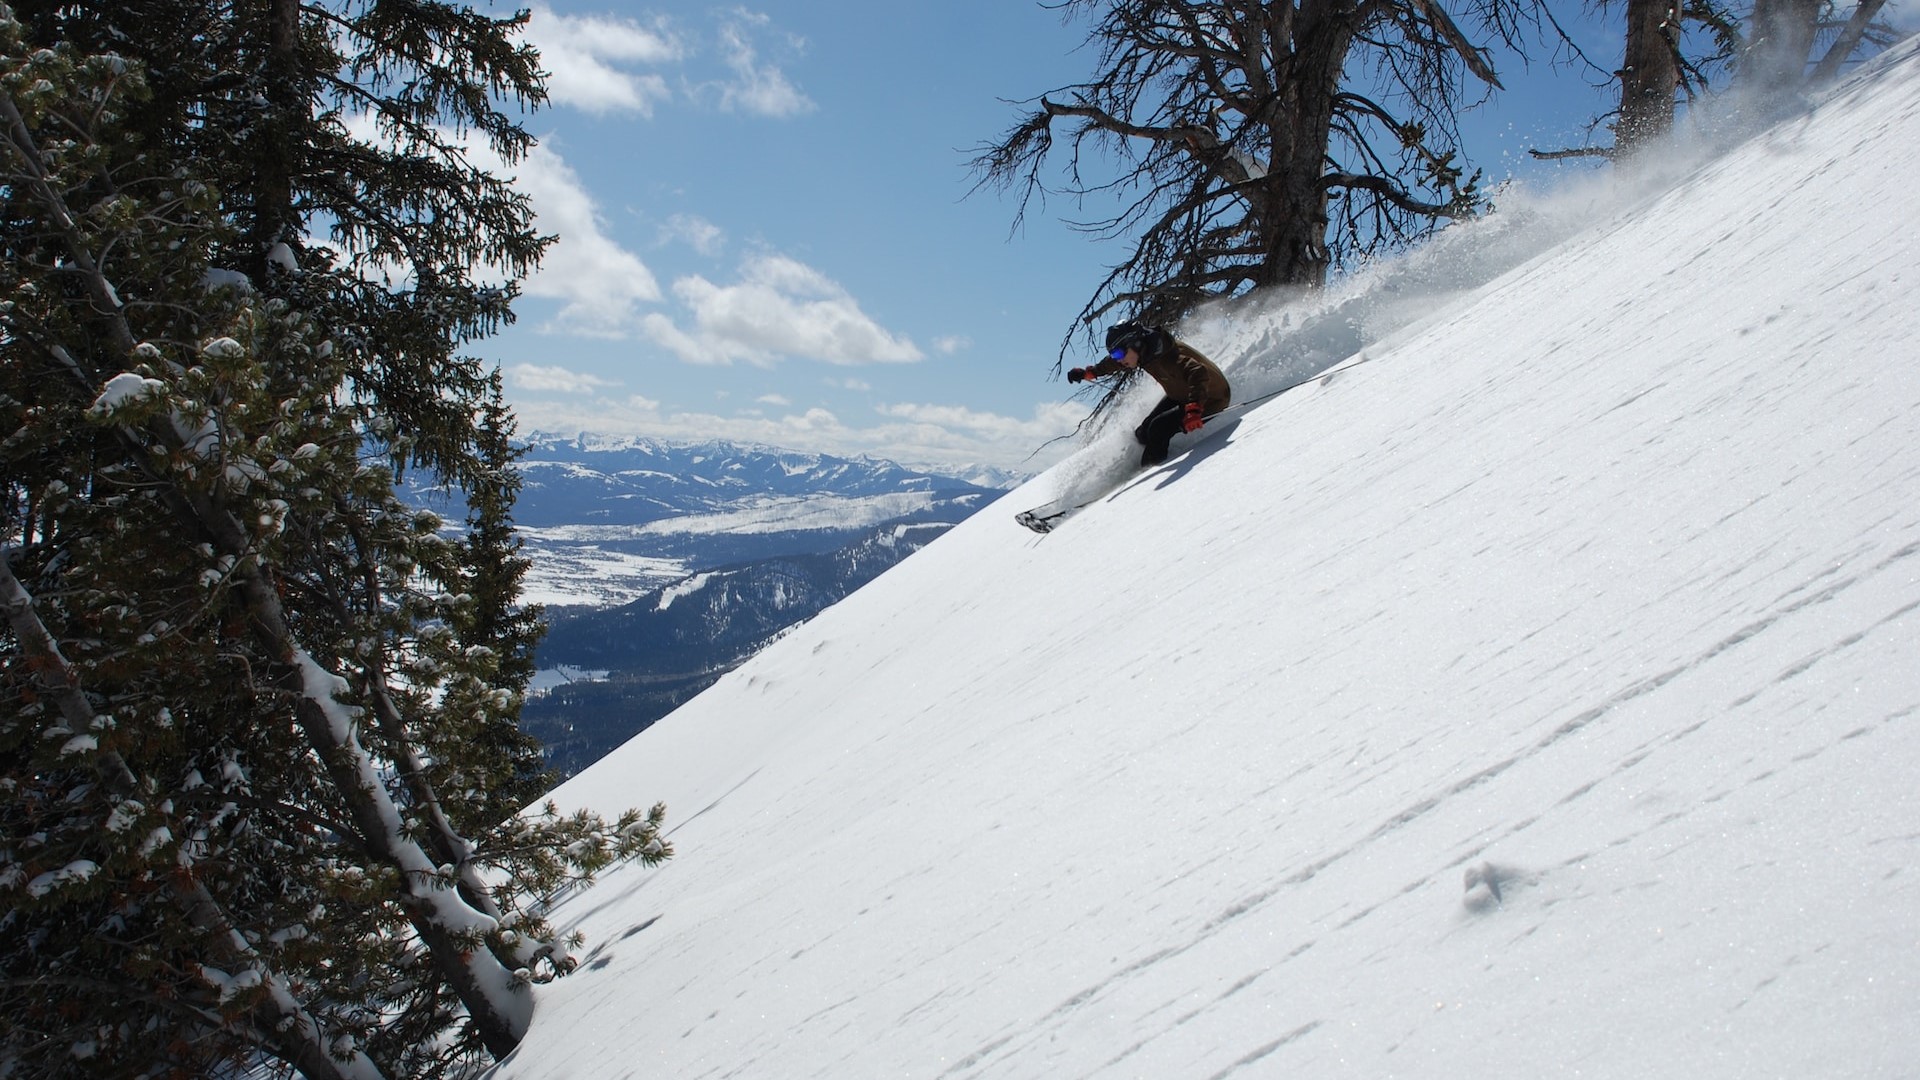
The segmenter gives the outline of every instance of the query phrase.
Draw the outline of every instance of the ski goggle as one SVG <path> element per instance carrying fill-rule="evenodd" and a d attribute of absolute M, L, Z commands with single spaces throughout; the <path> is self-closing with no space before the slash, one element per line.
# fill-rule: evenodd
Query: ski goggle
<path fill-rule="evenodd" d="M 1129 350 L 1125 347 L 1117 347 L 1109 350 L 1108 357 L 1111 359 L 1117 361 L 1123 360 Z"/>

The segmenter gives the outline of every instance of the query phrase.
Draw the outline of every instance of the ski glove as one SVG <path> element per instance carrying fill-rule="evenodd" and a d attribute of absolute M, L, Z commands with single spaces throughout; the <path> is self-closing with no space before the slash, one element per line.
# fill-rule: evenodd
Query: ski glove
<path fill-rule="evenodd" d="M 1204 424 L 1201 404 L 1196 401 L 1186 404 L 1182 421 L 1182 431 L 1189 433 L 1199 430 Z"/>
<path fill-rule="evenodd" d="M 1067 379 L 1069 383 L 1077 383 L 1094 378 L 1095 376 L 1091 369 L 1081 368 L 1071 368 L 1067 373 Z"/>

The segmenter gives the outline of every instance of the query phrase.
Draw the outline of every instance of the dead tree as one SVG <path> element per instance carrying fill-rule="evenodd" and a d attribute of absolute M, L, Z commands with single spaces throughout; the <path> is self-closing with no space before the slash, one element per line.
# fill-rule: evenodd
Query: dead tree
<path fill-rule="evenodd" d="M 1642 146 L 1665 138 L 1673 126 L 1676 93 L 1681 83 L 1679 40 L 1683 16 L 1681 0 L 1628 0 L 1625 54 L 1621 70 L 1621 105 L 1616 131 L 1616 149 L 1625 155 Z"/>
<path fill-rule="evenodd" d="M 1883 48 L 1899 36 L 1890 25 L 1876 21 L 1885 0 L 1859 0 L 1844 21 L 1839 18 L 1839 8 L 1829 0 L 1756 0 L 1740 55 L 1740 81 L 1751 89 L 1765 93 L 1781 91 L 1830 78 L 1865 45 Z M 1818 47 L 1824 38 L 1827 42 L 1823 51 Z"/>
<path fill-rule="evenodd" d="M 1744 83 L 1763 90 L 1775 90 L 1799 84 L 1805 80 L 1808 57 L 1812 49 L 1821 10 L 1826 0 L 1755 0 L 1741 57 L 1740 76 Z"/>
<path fill-rule="evenodd" d="M 1626 0 L 1626 45 L 1618 76 L 1621 86 L 1619 109 L 1595 120 L 1595 127 L 1611 122 L 1615 135 L 1614 145 L 1532 153 L 1543 158 L 1594 156 L 1620 160 L 1669 134 L 1679 101 L 1696 101 L 1717 86 L 1734 85 L 1763 95 L 1786 91 L 1831 77 L 1864 47 L 1883 48 L 1898 37 L 1893 28 L 1876 19 L 1885 0 L 1860 0 L 1842 21 L 1832 0 L 1756 0 L 1744 22 L 1725 0 Z"/>
<path fill-rule="evenodd" d="M 1078 324 L 1090 324 L 1117 308 L 1150 320 L 1170 321 L 1206 300 L 1270 286 L 1319 286 L 1331 268 L 1418 236 L 1442 221 L 1471 214 L 1482 201 L 1475 174 L 1459 162 L 1456 116 L 1461 107 L 1501 87 L 1488 49 L 1554 25 L 1541 0 L 1466 0 L 1452 5 L 1479 35 L 1478 42 L 1438 0 L 1204 0 L 1066 0 L 1058 6 L 1066 18 L 1090 17 L 1099 59 L 1094 76 L 1029 100 L 1027 114 L 972 159 L 980 185 L 1020 193 L 1015 228 L 1036 199 L 1062 194 L 1081 206 L 1111 199 L 1109 214 L 1073 224 L 1097 237 L 1133 237 L 1133 252 L 1110 271 L 1081 312 Z"/>

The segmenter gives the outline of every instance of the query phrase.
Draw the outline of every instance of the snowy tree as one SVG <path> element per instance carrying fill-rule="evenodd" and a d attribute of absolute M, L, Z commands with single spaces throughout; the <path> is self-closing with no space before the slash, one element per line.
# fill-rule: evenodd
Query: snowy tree
<path fill-rule="evenodd" d="M 536 751 L 515 725 L 537 620 L 517 603 L 522 563 L 510 539 L 512 432 L 494 371 L 459 350 L 509 320 L 516 285 L 545 247 L 519 192 L 473 163 L 479 146 L 512 164 L 530 141 L 496 102 L 540 103 L 537 57 L 513 42 L 515 24 L 447 3 L 134 1 L 0 6 L 0 418 L 0 695 L 0 821 L 0 1074 L 210 1075 L 266 1058 L 310 1076 L 440 1076 L 514 1047 L 532 1015 L 527 983 L 569 970 L 572 960 L 537 912 L 552 892 L 621 858 L 665 859 L 661 807 L 607 819 L 518 811 L 544 782 Z M 465 536 L 397 497 L 401 472 L 417 469 L 469 496 Z"/>
<path fill-rule="evenodd" d="M 1120 306 L 1154 321 L 1173 318 L 1206 299 L 1274 285 L 1319 286 L 1330 268 L 1474 211 L 1483 197 L 1457 156 L 1456 116 L 1474 86 L 1487 93 L 1500 87 L 1487 46 L 1516 43 L 1527 27 L 1543 25 L 1544 8 L 1534 0 L 1474 0 L 1461 6 L 1486 39 L 1477 44 L 1442 4 L 1421 0 L 1360 4 L 1337 0 L 1244 3 L 1233 0 L 1065 0 L 1066 17 L 1090 17 L 1099 62 L 1092 78 L 1049 93 L 996 142 L 982 148 L 973 162 L 984 184 L 1019 190 L 1022 215 L 1035 197 L 1121 198 L 1117 212 L 1080 226 L 1103 237 L 1136 234 L 1132 254 L 1110 272 L 1080 315 L 1088 323 Z M 1118 175 L 1099 172 L 1089 150 L 1112 154 Z M 1055 138 L 1068 142 L 1065 162 L 1054 161 Z"/>
<path fill-rule="evenodd" d="M 555 782 L 537 741 L 520 731 L 517 709 L 491 708 L 484 699 L 504 692 L 520 697 L 534 674 L 534 650 L 544 630 L 540 608 L 517 602 L 530 563 L 512 526 L 511 511 L 522 477 L 514 465 L 523 450 L 512 442 L 514 420 L 502 400 L 498 372 L 493 373 L 476 430 L 477 470 L 464 489 L 467 517 L 462 546 L 461 599 L 450 615 L 451 644 L 473 669 L 447 691 L 473 718 L 462 745 L 483 750 L 471 764 L 444 763 L 447 773 L 435 779 L 438 789 L 471 792 L 456 809 L 454 825 L 463 832 L 488 827 L 551 789 Z M 455 774 L 454 768 L 480 771 Z"/>

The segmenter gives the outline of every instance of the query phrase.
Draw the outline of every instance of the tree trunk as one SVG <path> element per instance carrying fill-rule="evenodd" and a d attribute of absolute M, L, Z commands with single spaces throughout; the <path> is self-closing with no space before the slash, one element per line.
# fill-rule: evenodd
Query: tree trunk
<path fill-rule="evenodd" d="M 252 219 L 248 226 L 247 274 L 259 285 L 268 281 L 273 246 L 296 236 L 299 223 L 294 208 L 293 179 L 298 142 L 297 128 L 293 116 L 306 113 L 309 104 L 303 85 L 306 75 L 299 58 L 300 0 L 270 0 L 267 16 L 269 70 L 264 84 L 269 106 L 260 120 L 253 149 Z"/>
<path fill-rule="evenodd" d="M 1813 43 L 1821 0 L 1756 0 L 1740 62 L 1740 81 L 1750 89 L 1771 92 L 1801 84 L 1805 79 L 1806 67 Z"/>
<path fill-rule="evenodd" d="M 1815 67 L 1809 78 L 1817 82 L 1832 78 L 1850 57 L 1864 38 L 1873 20 L 1884 5 L 1884 0 L 1860 0 L 1851 16 L 1826 54 Z"/>
<path fill-rule="evenodd" d="M 1622 85 L 1620 115 L 1616 131 L 1616 151 L 1624 157 L 1665 137 L 1671 131 L 1679 78 L 1676 43 L 1682 16 L 1679 0 L 1628 0 L 1626 48 L 1620 75 Z"/>
<path fill-rule="evenodd" d="M 427 949 L 435 970 L 465 1006 L 484 1047 L 498 1059 L 511 1052 L 525 1034 L 533 1010 L 529 991 L 515 987 L 512 975 L 487 947 L 471 948 L 460 939 L 463 932 L 495 921 L 467 904 L 451 884 L 441 888 L 437 867 L 411 836 L 392 797 L 380 781 L 375 762 L 357 738 L 358 712 L 334 699 L 336 679 L 299 645 L 289 626 L 278 594 L 258 564 L 244 564 L 236 573 L 257 640 L 286 665 L 285 686 L 298 696 L 294 717 L 322 762 L 368 850 L 401 873 L 406 883 L 396 899 Z M 215 549 L 239 559 L 247 555 L 246 534 L 228 512 L 194 498 L 182 524 L 213 537 Z"/>
<path fill-rule="evenodd" d="M 1353 25 L 1342 3 L 1308 3 L 1302 4 L 1292 26 L 1294 49 L 1286 64 L 1293 70 L 1276 71 L 1275 84 L 1281 93 L 1267 119 L 1274 138 L 1272 163 L 1265 181 L 1267 205 L 1260 210 L 1258 225 L 1265 256 L 1259 285 L 1323 286 L 1331 260 L 1327 239 L 1331 190 L 1323 181 L 1336 100 L 1352 40 Z"/>

